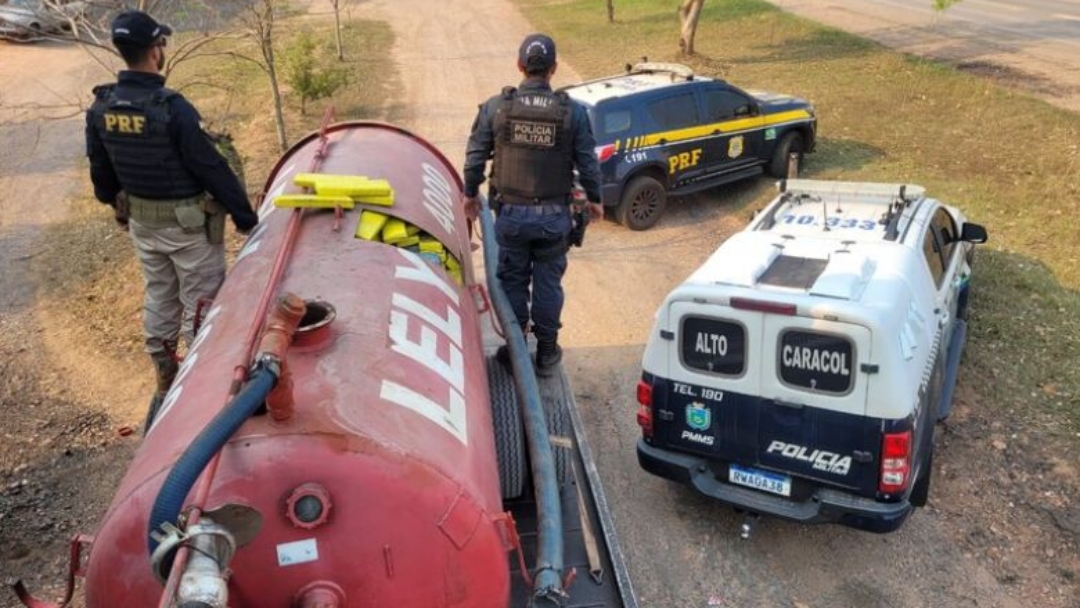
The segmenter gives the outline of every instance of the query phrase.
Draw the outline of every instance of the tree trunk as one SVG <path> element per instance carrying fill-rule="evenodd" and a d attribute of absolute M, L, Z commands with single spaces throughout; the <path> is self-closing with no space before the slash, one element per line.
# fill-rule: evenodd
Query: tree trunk
<path fill-rule="evenodd" d="M 288 148 L 283 111 L 283 103 L 277 76 L 272 46 L 264 49 L 264 56 L 267 62 L 267 69 L 270 82 L 275 114 L 275 121 L 278 141 L 280 149 L 284 153 Z"/>
<path fill-rule="evenodd" d="M 337 53 L 337 57 L 339 61 L 344 61 L 343 50 L 340 17 L 340 13 L 339 0 L 333 0 L 332 3 L 334 9 L 335 23 L 335 34 Z"/>
<path fill-rule="evenodd" d="M 684 55 L 695 55 L 694 40 L 700 15 L 705 0 L 683 0 L 678 10 L 680 21 L 680 36 L 679 43 L 680 53 Z"/>
<path fill-rule="evenodd" d="M 614 0 L 606 0 L 606 5 L 609 24 L 614 22 Z"/>

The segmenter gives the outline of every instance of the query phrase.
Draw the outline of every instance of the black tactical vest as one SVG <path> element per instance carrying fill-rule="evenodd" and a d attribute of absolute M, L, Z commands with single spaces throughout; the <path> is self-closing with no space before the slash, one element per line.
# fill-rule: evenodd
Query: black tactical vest
<path fill-rule="evenodd" d="M 493 121 L 495 144 L 492 181 L 497 191 L 506 196 L 528 199 L 547 199 L 569 196 L 573 186 L 573 157 L 571 129 L 572 111 L 569 98 L 565 93 L 540 90 L 520 91 L 508 86 L 503 92 L 502 99 Z"/>
<path fill-rule="evenodd" d="M 180 94 L 164 87 L 143 96 L 113 84 L 94 88 L 96 99 L 91 109 L 93 124 L 109 155 L 118 178 L 125 191 L 142 198 L 163 200 L 189 198 L 202 193 L 204 189 L 182 163 L 178 152 L 169 135 L 169 98 Z"/>

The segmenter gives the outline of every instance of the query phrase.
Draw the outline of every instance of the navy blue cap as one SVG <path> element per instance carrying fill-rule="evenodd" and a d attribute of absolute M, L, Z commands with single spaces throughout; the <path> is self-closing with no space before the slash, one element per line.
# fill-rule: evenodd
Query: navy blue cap
<path fill-rule="evenodd" d="M 111 30 L 113 43 L 126 43 L 146 47 L 152 46 L 165 36 L 173 34 L 171 27 L 159 23 L 143 11 L 129 10 L 121 13 L 113 20 Z"/>
<path fill-rule="evenodd" d="M 527 67 L 548 68 L 556 63 L 556 49 L 554 41 L 548 35 L 536 33 L 526 37 L 519 48 L 519 61 L 522 66 Z"/>

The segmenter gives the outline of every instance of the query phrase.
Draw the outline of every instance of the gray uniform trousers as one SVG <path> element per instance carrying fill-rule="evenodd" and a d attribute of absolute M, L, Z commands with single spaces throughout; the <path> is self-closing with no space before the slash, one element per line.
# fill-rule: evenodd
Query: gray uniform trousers
<path fill-rule="evenodd" d="M 134 204 L 129 225 L 130 234 L 143 270 L 145 291 L 143 318 L 146 351 L 151 355 L 174 351 L 180 333 L 189 347 L 194 339 L 194 320 L 199 299 L 214 299 L 224 279 L 225 269 L 224 244 L 210 244 L 205 228 L 196 226 L 181 227 L 177 221 L 168 217 L 139 217 Z"/>

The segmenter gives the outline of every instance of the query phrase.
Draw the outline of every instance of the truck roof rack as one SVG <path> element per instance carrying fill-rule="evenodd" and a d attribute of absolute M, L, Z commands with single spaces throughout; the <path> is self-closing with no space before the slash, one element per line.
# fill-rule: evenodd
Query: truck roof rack
<path fill-rule="evenodd" d="M 825 196 L 856 198 L 864 200 L 868 198 L 882 198 L 906 201 L 910 203 L 924 196 L 925 188 L 911 184 L 856 182 L 835 181 L 800 179 L 785 179 L 778 182 L 778 190 L 782 193 L 789 192 L 798 194 L 827 195 Z"/>
<path fill-rule="evenodd" d="M 840 203 L 847 202 L 869 202 L 873 200 L 887 204 L 887 208 L 878 222 L 885 225 L 884 240 L 894 241 L 900 236 L 900 222 L 903 216 L 903 211 L 916 205 L 925 199 L 925 188 L 919 185 L 892 183 L 853 182 L 799 179 L 782 179 L 777 182 L 777 188 L 784 203 L 799 199 L 820 201 L 826 198 Z M 763 227 L 772 228 L 776 220 L 775 215 L 780 206 L 776 206 L 770 212 L 770 216 L 763 220 Z"/>

